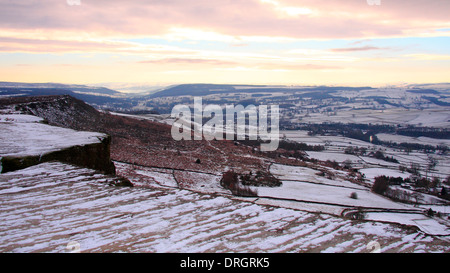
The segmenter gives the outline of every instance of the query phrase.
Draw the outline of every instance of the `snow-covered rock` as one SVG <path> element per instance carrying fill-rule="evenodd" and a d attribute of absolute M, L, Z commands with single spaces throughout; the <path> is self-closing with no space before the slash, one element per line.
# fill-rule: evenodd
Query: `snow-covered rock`
<path fill-rule="evenodd" d="M 15 115 L 0 115 L 0 154 L 2 165 L 2 171 L 5 172 L 22 168 L 34 165 L 40 162 L 44 162 L 54 160 L 58 160 L 96 169 L 110 173 L 114 172 L 113 165 L 109 158 L 109 153 L 110 137 L 105 134 L 93 132 L 86 132 L 52 126 L 42 123 L 43 119 L 35 116 L 13 114 Z"/>

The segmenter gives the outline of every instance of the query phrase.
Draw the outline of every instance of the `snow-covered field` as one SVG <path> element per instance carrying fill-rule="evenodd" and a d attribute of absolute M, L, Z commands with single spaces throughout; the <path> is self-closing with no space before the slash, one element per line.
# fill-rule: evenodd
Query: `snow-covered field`
<path fill-rule="evenodd" d="M 302 130 L 280 130 L 280 136 L 285 136 L 287 139 L 308 144 L 309 145 L 320 145 L 333 146 L 337 146 L 341 148 L 344 148 L 348 146 L 358 146 L 362 147 L 371 148 L 376 145 L 359 140 L 346 137 L 338 136 L 325 136 L 319 135 L 309 136 L 308 131 Z"/>
<path fill-rule="evenodd" d="M 405 221 L 399 211 L 415 215 L 415 219 L 423 221 L 429 219 L 421 212 L 426 211 L 426 207 L 419 209 L 405 204 L 394 202 L 389 199 L 373 193 L 366 187 L 352 183 L 344 179 L 338 177 L 331 179 L 318 175 L 318 171 L 310 168 L 277 164 L 273 164 L 270 169 L 271 173 L 280 179 L 284 184 L 280 187 L 253 187 L 258 193 L 258 198 L 242 198 L 247 202 L 312 212 L 326 213 L 331 215 L 340 216 L 346 209 L 359 207 L 368 210 L 376 209 L 378 212 L 377 216 L 384 214 L 390 215 L 393 211 L 397 217 L 384 216 L 391 222 L 412 225 L 416 222 Z M 175 187 L 192 190 L 201 193 L 214 194 L 218 193 L 227 195 L 231 194 L 219 185 L 219 176 L 197 173 L 177 171 L 170 173 L 169 172 L 161 174 L 161 169 L 130 165 L 116 162 L 116 165 L 122 174 L 128 177 L 133 177 L 136 184 L 142 187 L 151 186 Z M 434 231 L 438 234 L 450 234 L 450 229 L 445 225 L 430 219 L 435 225 Z M 350 197 L 352 193 L 358 194 L 356 199 Z M 375 171 L 368 169 L 368 174 Z"/>
<path fill-rule="evenodd" d="M 400 177 L 404 179 L 409 177 L 410 175 L 409 173 L 396 170 L 389 169 L 383 168 L 366 168 L 364 169 L 360 169 L 359 171 L 365 175 L 366 179 L 373 181 L 375 177 L 382 175 L 393 177 Z"/>
<path fill-rule="evenodd" d="M 345 120 L 350 123 L 362 123 L 385 124 L 392 124 L 394 125 L 399 123 L 404 124 L 418 125 L 439 126 L 448 126 L 448 119 L 449 115 L 444 111 L 437 112 L 435 111 L 410 110 L 394 109 L 390 109 L 388 110 L 380 110 L 376 111 L 372 110 L 358 110 L 348 111 L 345 115 L 344 112 L 339 112 L 342 114 L 336 116 L 328 117 L 319 116 L 305 120 L 308 122 L 331 121 L 336 122 Z M 352 117 L 354 113 L 356 117 Z M 429 120 L 431 116 L 433 119 Z"/>
<path fill-rule="evenodd" d="M 306 152 L 310 158 L 313 158 L 322 161 L 328 161 L 326 160 L 335 161 L 341 163 L 347 160 L 350 160 L 351 162 L 358 163 L 362 163 L 363 161 L 364 160 L 359 157 L 354 155 L 349 154 L 345 154 L 341 152 L 325 152 L 327 151 L 321 152 L 308 151 Z"/>
<path fill-rule="evenodd" d="M 308 136 L 307 131 L 301 130 L 294 130 L 290 131 L 280 131 L 280 135 L 287 138 L 286 139 L 311 145 L 321 145 L 325 146 L 325 150 L 320 152 L 310 151 L 306 152 L 310 158 L 325 161 L 329 160 L 341 163 L 348 160 L 354 168 L 376 168 L 385 169 L 389 172 L 394 169 L 397 170 L 402 165 L 405 167 L 410 167 L 412 163 L 420 164 L 423 176 L 427 175 L 426 170 L 429 157 L 433 157 L 437 160 L 437 164 L 433 170 L 427 174 L 444 179 L 450 174 L 450 158 L 445 154 L 427 154 L 422 152 L 414 151 L 408 153 L 395 149 L 373 144 L 358 140 L 345 137 L 335 136 Z M 388 134 L 376 134 L 381 140 L 386 141 L 415 143 L 433 145 L 449 145 L 449 140 L 443 139 L 436 139 L 424 137 L 415 138 L 411 137 Z M 367 156 L 360 156 L 349 154 L 345 154 L 345 148 L 350 146 L 355 147 L 364 147 L 369 152 L 380 150 L 388 157 L 393 157 L 400 162 L 398 164 Z"/>
<path fill-rule="evenodd" d="M 426 137 L 413 137 L 398 135 L 381 133 L 376 135 L 381 141 L 400 143 L 404 142 L 409 143 L 415 143 L 425 145 L 430 145 L 434 146 L 441 145 L 445 145 L 450 146 L 450 140 L 448 139 L 438 139 Z"/>
<path fill-rule="evenodd" d="M 375 145 L 365 142 L 348 138 L 331 136 L 308 136 L 306 131 L 284 131 L 280 133 L 288 139 L 313 145 L 324 145 L 326 150 L 319 152 L 307 151 L 308 157 L 323 161 L 335 161 L 341 164 L 350 163 L 353 168 L 357 168 L 364 175 L 366 180 L 370 185 L 376 176 L 384 175 L 394 177 L 408 178 L 412 174 L 405 171 L 400 171 L 399 167 L 409 168 L 413 164 L 417 164 L 423 176 L 445 178 L 450 174 L 449 159 L 447 155 L 435 154 L 427 154 L 416 151 L 408 153 L 394 149 Z M 295 173 L 295 167 L 282 167 L 279 171 L 275 165 L 270 170 L 281 179 L 300 180 L 296 181 L 283 181 L 283 187 L 276 189 L 268 189 L 260 190 L 259 194 L 275 197 L 289 196 L 289 198 L 316 202 L 333 203 L 342 205 L 351 205 L 357 207 L 381 207 L 385 208 L 415 210 L 413 206 L 397 203 L 364 190 L 349 190 L 346 186 L 339 188 L 333 188 L 319 187 L 315 184 L 298 183 L 302 181 L 317 182 L 317 178 L 305 178 L 306 172 Z M 366 219 L 401 223 L 407 225 L 419 226 L 422 230 L 439 234 L 449 234 L 448 223 L 442 224 L 421 214 L 397 213 L 392 211 L 388 213 L 384 212 L 368 213 Z M 385 134 L 379 134 L 380 139 L 386 141 L 415 143 L 435 145 L 448 145 L 448 140 L 435 139 L 422 137 L 416 138 Z M 396 158 L 400 163 L 394 163 L 366 156 L 359 156 L 345 153 L 345 148 L 349 146 L 364 147 L 371 151 L 381 150 L 387 156 Z M 435 203 L 437 197 L 421 193 L 425 203 Z M 434 158 L 438 165 L 432 170 L 426 170 L 430 157 Z M 337 208 L 328 206 L 324 207 L 320 206 L 319 210 L 336 214 Z M 350 192 L 354 192 L 358 195 L 358 199 L 349 198 Z M 441 206 L 438 211 L 447 211 L 450 206 Z M 421 206 L 425 210 L 433 207 L 433 205 Z M 345 210 L 345 206 L 341 206 L 341 211 Z"/>
<path fill-rule="evenodd" d="M 420 224 L 426 220 L 428 226 L 434 223 L 433 230 L 437 234 L 450 234 L 450 228 L 445 224 L 440 223 L 423 215 L 421 211 L 411 205 L 396 202 L 371 192 L 368 188 L 351 183 L 342 179 L 336 178 L 332 180 L 316 175 L 313 170 L 306 168 L 275 164 L 271 166 L 271 172 L 284 182 L 281 187 L 269 188 L 258 188 L 258 197 L 279 198 L 280 205 L 283 206 L 283 199 L 295 200 L 307 203 L 312 203 L 322 205 L 318 211 L 332 214 L 341 213 L 348 207 L 363 208 L 368 210 L 375 209 L 381 209 L 385 212 L 378 212 L 377 216 L 382 215 L 387 221 L 409 225 L 416 225 L 421 228 Z M 397 213 L 391 214 L 396 211 L 405 211 L 417 221 L 413 223 L 406 221 L 402 214 Z M 370 175 L 374 174 L 377 170 L 367 168 L 366 173 Z M 369 214 L 365 219 L 376 220 L 379 218 L 371 218 L 372 214 Z M 356 194 L 357 198 L 350 198 L 352 192 Z M 273 205 L 277 201 L 272 201 Z"/>
<path fill-rule="evenodd" d="M 76 245 L 81 252 L 370 252 L 368 245 L 371 241 L 379 242 L 382 252 L 450 252 L 450 245 L 445 239 L 426 235 L 419 231 L 386 223 L 348 220 L 325 214 L 317 214 L 290 209 L 256 204 L 216 194 L 203 194 L 181 189 L 160 186 L 127 188 L 111 186 L 107 183 L 114 178 L 98 174 L 93 171 L 61 163 L 54 162 L 41 164 L 18 171 L 0 175 L 0 252 L 69 252 Z"/>
<path fill-rule="evenodd" d="M 449 125 L 450 115 L 447 108 L 442 107 L 442 109 L 405 109 L 399 108 L 378 110 L 368 109 L 352 109 L 343 111 L 339 111 L 334 115 L 327 115 L 327 113 L 309 113 L 308 116 L 302 116 L 302 122 L 306 123 L 341 122 L 348 123 L 383 124 L 398 125 L 396 124 L 441 127 L 448 127 Z"/>

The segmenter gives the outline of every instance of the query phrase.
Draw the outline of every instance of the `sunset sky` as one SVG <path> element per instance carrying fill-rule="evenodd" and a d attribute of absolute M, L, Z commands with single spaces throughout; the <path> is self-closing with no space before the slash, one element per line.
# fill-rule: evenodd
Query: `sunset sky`
<path fill-rule="evenodd" d="M 381 5 L 369 5 L 367 0 L 158 0 L 151 1 L 137 0 L 0 0 L 0 81 L 37 82 L 53 82 L 77 84 L 87 84 L 117 82 L 165 84 L 182 83 L 284 84 L 307 85 L 380 85 L 406 83 L 423 83 L 450 82 L 450 0 L 381 0 Z"/>

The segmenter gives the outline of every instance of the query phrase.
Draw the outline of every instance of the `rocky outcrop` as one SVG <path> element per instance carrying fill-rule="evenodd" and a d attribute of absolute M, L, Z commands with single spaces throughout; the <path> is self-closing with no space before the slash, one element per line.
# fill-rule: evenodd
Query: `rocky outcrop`
<path fill-rule="evenodd" d="M 0 108 L 3 115 L 0 116 L 0 173 L 8 172 L 29 167 L 43 162 L 58 161 L 72 164 L 100 171 L 107 174 L 115 174 L 115 167 L 110 157 L 111 137 L 107 134 L 95 132 L 92 128 L 86 128 L 85 124 L 98 123 L 102 115 L 92 107 L 77 99 L 67 96 L 42 96 L 38 97 L 5 98 L 0 100 Z"/>
<path fill-rule="evenodd" d="M 97 131 L 95 125 L 102 122 L 102 114 L 96 110 L 96 109 L 82 101 L 67 95 L 60 95 L 58 96 L 47 96 L 25 97 L 13 97 L 0 99 L 0 108 L 8 109 L 17 113 L 31 115 L 43 118 L 48 124 L 77 130 L 90 131 Z"/>
<path fill-rule="evenodd" d="M 115 174 L 115 167 L 110 158 L 110 149 L 111 137 L 106 136 L 98 142 L 100 143 L 95 143 L 83 145 L 77 145 L 59 150 L 37 155 L 20 155 L 4 156 L 0 159 L 2 168 L 0 172 L 3 173 L 22 169 L 45 162 L 57 161 L 74 164 L 75 165 L 100 171 L 106 174 Z"/>

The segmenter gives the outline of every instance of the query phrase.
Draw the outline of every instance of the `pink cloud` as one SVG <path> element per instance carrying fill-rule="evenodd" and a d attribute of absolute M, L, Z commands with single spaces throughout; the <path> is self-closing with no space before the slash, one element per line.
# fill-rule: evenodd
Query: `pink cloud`
<path fill-rule="evenodd" d="M 163 0 L 150 1 L 138 0 L 119 1 L 99 0 L 93 1 L 81 0 L 81 6 L 70 6 L 63 0 L 33 1 L 14 1 L 0 0 L 0 29 L 30 30 L 35 29 L 75 31 L 91 33 L 95 35 L 139 35 L 148 36 L 165 34 L 171 27 L 179 27 L 199 29 L 235 36 L 283 36 L 297 38 L 358 38 L 382 36 L 402 35 L 406 32 L 428 30 L 449 27 L 448 11 L 450 10 L 450 1 L 446 0 L 427 1 L 423 0 L 382 0 L 381 6 L 369 6 L 365 0 L 277 0 L 282 7 L 305 8 L 311 10 L 312 14 L 281 17 L 274 6 L 257 0 L 223 0 L 207 1 Z"/>
<path fill-rule="evenodd" d="M 164 58 L 166 59 L 150 60 L 140 61 L 137 63 L 148 64 L 193 64 L 212 65 L 216 66 L 219 65 L 235 65 L 238 63 L 234 62 L 226 61 L 215 59 L 205 59 L 185 58 Z"/>
<path fill-rule="evenodd" d="M 258 67 L 263 69 L 282 70 L 329 70 L 342 69 L 342 67 L 329 65 L 315 64 L 296 64 L 276 63 L 277 64 L 269 63 L 264 63 L 266 64 L 262 64 L 258 65 Z"/>
<path fill-rule="evenodd" d="M 364 51 L 381 50 L 385 50 L 390 48 L 379 47 L 369 46 L 362 46 L 360 47 L 356 47 L 340 48 L 336 48 L 330 49 L 330 51 L 335 52 L 353 52 Z"/>

